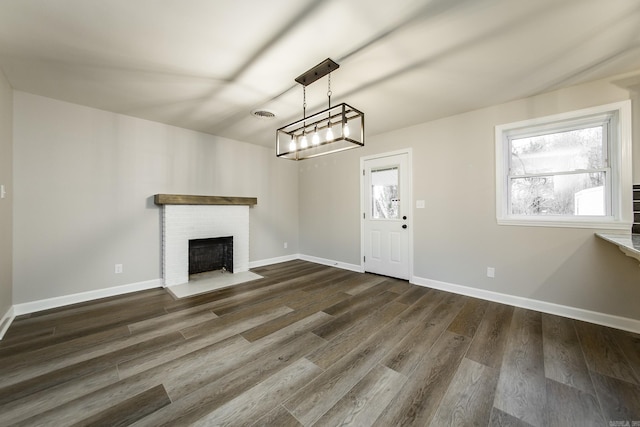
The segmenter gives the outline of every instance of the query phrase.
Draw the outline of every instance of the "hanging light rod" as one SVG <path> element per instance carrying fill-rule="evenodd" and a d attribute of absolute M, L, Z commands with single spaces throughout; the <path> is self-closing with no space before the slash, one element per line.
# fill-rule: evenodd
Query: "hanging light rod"
<path fill-rule="evenodd" d="M 334 61 L 328 58 L 297 77 L 295 81 L 303 86 L 302 118 L 278 129 L 276 133 L 276 156 L 287 159 L 296 160 L 301 160 L 364 146 L 364 113 L 345 103 L 331 106 L 331 72 L 337 70 L 340 66 Z M 328 75 L 328 109 L 307 116 L 306 90 L 307 86 Z"/>
<path fill-rule="evenodd" d="M 328 58 L 322 62 L 299 76 L 294 80 L 298 83 L 304 86 L 307 86 L 313 83 L 319 79 L 336 70 L 339 68 L 339 64 Z"/>

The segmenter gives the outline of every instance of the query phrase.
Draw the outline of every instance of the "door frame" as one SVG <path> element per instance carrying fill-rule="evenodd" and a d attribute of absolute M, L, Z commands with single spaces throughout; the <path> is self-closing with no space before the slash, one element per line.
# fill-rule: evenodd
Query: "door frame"
<path fill-rule="evenodd" d="M 409 182 L 407 184 L 407 190 L 409 197 L 409 201 L 410 211 L 408 217 L 408 240 L 409 282 L 412 283 L 414 278 L 413 259 L 413 235 L 413 217 L 414 213 L 413 202 L 413 197 L 412 148 L 408 147 L 403 149 L 361 157 L 360 162 L 360 220 L 361 249 L 360 258 L 361 271 L 365 273 L 364 253 L 365 255 L 365 221 L 362 215 L 366 212 L 365 199 L 365 194 L 368 189 L 365 189 L 365 178 L 364 174 L 366 161 L 376 159 L 393 156 L 407 154 L 407 174 Z"/>

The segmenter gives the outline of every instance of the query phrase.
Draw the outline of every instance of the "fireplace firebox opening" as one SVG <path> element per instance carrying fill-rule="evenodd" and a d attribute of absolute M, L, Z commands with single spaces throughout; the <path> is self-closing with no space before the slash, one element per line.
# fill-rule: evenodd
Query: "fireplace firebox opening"
<path fill-rule="evenodd" d="M 222 237 L 198 239 L 189 240 L 189 275 L 194 274 L 219 270 L 227 271 L 233 273 L 233 236 Z"/>

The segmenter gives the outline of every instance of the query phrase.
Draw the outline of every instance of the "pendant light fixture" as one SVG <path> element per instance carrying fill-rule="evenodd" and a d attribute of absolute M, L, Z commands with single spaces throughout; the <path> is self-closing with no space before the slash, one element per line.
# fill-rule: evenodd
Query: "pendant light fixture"
<path fill-rule="evenodd" d="M 293 160 L 300 160 L 360 147 L 364 146 L 364 113 L 344 103 L 331 107 L 331 72 L 339 68 L 338 64 L 331 59 L 327 59 L 298 77 L 294 80 L 303 86 L 303 118 L 280 128 L 276 132 L 276 156 Z M 328 75 L 328 108 L 310 116 L 306 116 L 306 86 Z M 311 135 L 311 144 L 309 144 L 307 135 Z"/>

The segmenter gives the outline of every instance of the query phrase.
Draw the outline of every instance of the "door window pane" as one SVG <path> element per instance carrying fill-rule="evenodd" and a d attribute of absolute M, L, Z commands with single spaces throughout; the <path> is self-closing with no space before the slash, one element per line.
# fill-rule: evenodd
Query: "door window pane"
<path fill-rule="evenodd" d="M 371 170 L 371 201 L 372 199 L 371 216 L 374 219 L 400 219 L 399 204 L 399 167 L 395 167 L 373 170 Z"/>

